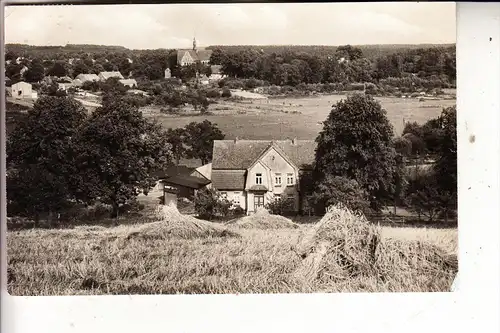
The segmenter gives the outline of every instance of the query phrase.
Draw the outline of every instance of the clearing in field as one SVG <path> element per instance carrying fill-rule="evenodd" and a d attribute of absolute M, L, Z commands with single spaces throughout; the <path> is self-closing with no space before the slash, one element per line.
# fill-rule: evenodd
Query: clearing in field
<path fill-rule="evenodd" d="M 200 121 L 207 119 L 219 127 L 229 140 L 237 137 L 241 139 L 256 139 L 267 140 L 281 138 L 315 139 L 322 127 L 322 123 L 327 117 L 335 103 L 347 97 L 343 95 L 323 95 L 315 97 L 287 98 L 274 98 L 258 100 L 223 101 L 210 107 L 211 115 L 174 116 L 148 112 L 148 116 L 155 118 L 167 128 L 183 127 L 193 121 Z M 455 99 L 433 99 L 421 100 L 414 98 L 375 97 L 386 111 L 388 118 L 394 127 L 395 135 L 401 135 L 404 127 L 404 122 L 416 122 L 421 124 L 440 115 L 443 109 L 457 104 Z"/>

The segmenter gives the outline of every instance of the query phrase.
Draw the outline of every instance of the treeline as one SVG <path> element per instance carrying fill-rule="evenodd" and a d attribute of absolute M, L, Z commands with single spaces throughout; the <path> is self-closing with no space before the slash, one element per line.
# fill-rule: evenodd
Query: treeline
<path fill-rule="evenodd" d="M 416 85 L 437 88 L 454 87 L 456 80 L 456 46 L 413 49 L 382 56 L 372 59 L 367 58 L 360 48 L 347 45 L 338 47 L 333 54 L 318 55 L 304 52 L 291 51 L 286 49 L 282 52 L 269 53 L 253 48 L 231 50 L 226 48 L 215 48 L 210 59 L 210 63 L 222 65 L 222 72 L 232 78 L 262 80 L 270 84 L 280 86 L 296 86 L 300 84 L 353 83 L 369 83 L 412 87 Z"/>
<path fill-rule="evenodd" d="M 253 49 L 258 51 L 262 51 L 266 53 L 282 53 L 286 52 L 299 53 L 307 53 L 313 55 L 313 56 L 324 57 L 334 54 L 339 46 L 315 45 L 214 45 L 207 48 L 211 50 L 218 49 L 229 52 L 236 52 L 249 49 Z M 361 50 L 366 58 L 373 59 L 383 56 L 390 55 L 396 53 L 403 53 L 409 50 L 442 47 L 451 47 L 455 44 L 443 44 L 439 45 L 431 44 L 394 44 L 392 45 L 353 45 L 357 48 Z"/>

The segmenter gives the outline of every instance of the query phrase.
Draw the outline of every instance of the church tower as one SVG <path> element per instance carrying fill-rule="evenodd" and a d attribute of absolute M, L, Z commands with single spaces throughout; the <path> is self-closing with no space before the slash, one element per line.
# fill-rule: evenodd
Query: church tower
<path fill-rule="evenodd" d="M 193 37 L 193 50 L 196 51 L 197 46 L 196 41 L 195 37 L 194 39 Z"/>

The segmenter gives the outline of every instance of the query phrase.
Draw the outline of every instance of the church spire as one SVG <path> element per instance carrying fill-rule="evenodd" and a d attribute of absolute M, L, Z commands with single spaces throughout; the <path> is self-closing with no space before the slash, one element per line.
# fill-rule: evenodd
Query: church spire
<path fill-rule="evenodd" d="M 197 48 L 195 36 L 193 39 L 193 50 L 196 51 L 196 46 Z"/>

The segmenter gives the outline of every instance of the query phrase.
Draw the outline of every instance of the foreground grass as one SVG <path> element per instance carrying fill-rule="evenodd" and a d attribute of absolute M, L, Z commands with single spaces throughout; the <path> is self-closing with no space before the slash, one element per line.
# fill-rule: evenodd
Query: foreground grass
<path fill-rule="evenodd" d="M 16 295 L 140 294 L 259 293 L 319 292 L 358 291 L 448 291 L 451 281 L 432 281 L 432 276 L 423 277 L 431 282 L 426 284 L 416 283 L 414 287 L 392 285 L 373 278 L 354 279 L 340 283 L 318 283 L 305 287 L 292 279 L 292 273 L 302 260 L 292 249 L 302 229 L 310 226 L 303 226 L 299 229 L 260 230 L 231 228 L 242 236 L 234 238 L 208 238 L 187 240 L 181 239 L 127 239 L 124 237 L 134 226 L 119 226 L 114 228 L 92 227 L 80 227 L 68 230 L 33 230 L 8 233 L 9 293 Z M 449 253 L 457 250 L 457 229 L 411 229 L 383 227 L 382 238 L 421 240 L 441 247 Z"/>

